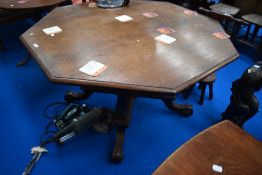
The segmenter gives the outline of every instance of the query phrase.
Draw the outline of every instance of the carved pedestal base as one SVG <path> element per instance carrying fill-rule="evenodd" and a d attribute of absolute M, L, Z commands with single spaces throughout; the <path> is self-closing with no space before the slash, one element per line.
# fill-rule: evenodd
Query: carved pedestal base
<path fill-rule="evenodd" d="M 176 112 L 180 114 L 185 117 L 188 117 L 192 115 L 193 113 L 192 105 L 182 104 L 178 104 L 174 102 L 172 101 L 174 100 L 163 100 L 164 103 L 166 107 L 172 111 Z"/>
<path fill-rule="evenodd" d="M 116 139 L 115 144 L 112 155 L 112 161 L 116 163 L 118 163 L 122 161 L 124 157 L 123 152 L 124 136 L 125 132 L 125 128 L 123 127 L 117 127 L 116 134 Z"/>
<path fill-rule="evenodd" d="M 116 103 L 115 111 L 112 117 L 112 125 L 116 127 L 116 138 L 114 148 L 112 154 L 112 161 L 116 163 L 120 163 L 123 160 L 124 156 L 123 149 L 124 143 L 125 129 L 129 126 L 131 118 L 131 113 L 133 104 L 135 97 L 134 95 L 128 93 L 124 93 L 122 94 L 118 94 L 117 105 Z M 188 116 L 192 115 L 193 111 L 191 105 L 187 105 L 177 104 L 174 101 L 174 99 L 162 99 L 167 108 L 175 112 L 177 112 L 183 116 Z M 66 94 L 64 98 L 67 102 L 71 102 L 79 100 L 84 100 L 88 98 L 93 92 L 84 88 L 80 88 L 84 91 L 82 92 L 74 92 L 72 91 Z"/>
<path fill-rule="evenodd" d="M 135 99 L 135 97 L 131 95 L 120 94 L 118 97 L 116 106 L 115 111 L 115 115 L 113 118 L 113 125 L 117 126 L 116 127 L 116 139 L 114 149 L 112 155 L 112 161 L 116 163 L 118 163 L 122 161 L 124 157 L 123 150 L 124 139 L 125 127 L 126 129 L 129 125 L 131 117 L 131 113 L 134 99 Z"/>

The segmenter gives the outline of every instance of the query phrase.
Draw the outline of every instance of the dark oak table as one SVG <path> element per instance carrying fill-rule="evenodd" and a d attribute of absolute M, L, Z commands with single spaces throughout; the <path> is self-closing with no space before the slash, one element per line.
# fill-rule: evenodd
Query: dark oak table
<path fill-rule="evenodd" d="M 18 20 L 21 19 L 25 19 L 21 17 L 24 16 L 26 16 L 36 18 L 34 19 L 38 20 L 42 17 L 41 16 L 40 14 L 43 9 L 49 9 L 49 10 L 57 6 L 61 3 L 67 1 L 65 0 L 1 0 L 0 3 L 0 18 L 4 18 L 7 20 L 14 21 L 14 18 Z M 30 59 L 30 55 L 28 55 L 27 58 L 17 63 L 17 66 L 20 66 L 26 64 Z M 1 11 L 4 11 L 5 13 L 9 13 L 9 16 L 1 16 Z M 2 45 L 0 40 L 0 48 L 3 47 L 3 43 Z M 1 24 L 1 19 L 0 22 Z"/>
<path fill-rule="evenodd" d="M 251 136 L 236 125 L 228 121 L 224 121 L 205 130 L 180 147 L 161 164 L 153 174 L 154 175 L 209 175 L 213 174 L 230 175 L 262 175 L 261 167 L 262 165 L 262 142 L 258 141 Z M 222 173 L 217 172 L 212 169 L 213 165 L 217 165 L 222 167 Z"/>
<path fill-rule="evenodd" d="M 184 8 L 165 2 L 135 1 L 130 3 L 129 7 L 125 7 L 117 9 L 112 9 L 92 8 L 85 4 L 57 8 L 22 35 L 21 40 L 25 46 L 38 63 L 47 76 L 49 80 L 58 83 L 80 86 L 83 92 L 73 92 L 65 96 L 66 101 L 81 100 L 88 98 L 94 92 L 100 92 L 113 93 L 118 95 L 118 99 L 115 110 L 118 115 L 114 118 L 113 122 L 117 127 L 117 134 L 115 147 L 113 153 L 113 161 L 120 161 L 123 157 L 123 144 L 125 128 L 129 126 L 133 101 L 138 96 L 161 99 L 168 108 L 185 116 L 189 116 L 193 113 L 191 105 L 186 105 L 178 104 L 174 102 L 176 94 L 206 76 L 229 63 L 239 56 L 236 50 L 229 39 L 220 40 L 211 35 L 213 32 L 224 31 L 219 23 L 207 17 L 201 15 L 193 16 L 188 16 L 184 14 Z M 90 76 L 79 71 L 79 68 L 86 64 L 89 60 L 94 60 L 109 66 L 101 75 L 95 77 Z M 168 35 L 176 38 L 177 41 L 169 45 L 163 44 L 153 39 L 160 34 L 156 29 L 164 26 L 171 27 L 176 31 Z M 63 31 L 52 36 L 46 35 L 41 29 L 58 25 Z M 115 16 L 128 15 L 134 19 L 128 22 L 123 23 L 116 20 Z M 159 15 L 153 18 L 147 18 L 141 14 L 151 11 Z M 38 47 L 33 47 L 36 43 Z"/>
<path fill-rule="evenodd" d="M 4 9 L 17 10 L 35 9 L 39 8 L 43 8 L 55 6 L 65 1 L 66 0 L 1 0 L 0 3 L 0 8 Z"/>

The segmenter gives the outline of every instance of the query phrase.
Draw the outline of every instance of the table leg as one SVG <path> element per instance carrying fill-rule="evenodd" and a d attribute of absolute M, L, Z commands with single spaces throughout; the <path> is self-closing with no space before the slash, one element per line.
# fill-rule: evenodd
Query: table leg
<path fill-rule="evenodd" d="M 132 107 L 134 99 L 134 96 L 121 94 L 122 95 L 118 95 L 118 98 L 115 111 L 115 115 L 113 118 L 113 125 L 117 126 L 116 127 L 116 137 L 114 149 L 112 155 L 112 161 L 118 163 L 120 163 L 123 159 L 123 148 L 124 140 L 125 128 L 127 128 L 128 127 L 130 122 L 131 116 Z"/>
<path fill-rule="evenodd" d="M 28 56 L 24 59 L 18 62 L 16 65 L 18 67 L 22 66 L 29 62 L 31 58 L 31 56 L 28 51 L 27 55 Z"/>
<path fill-rule="evenodd" d="M 254 56 L 255 60 L 258 61 L 262 61 L 262 41 L 261 42 L 257 48 L 255 53 Z M 260 39 L 262 40 L 262 38 Z"/>
<path fill-rule="evenodd" d="M 120 163 L 123 159 L 123 147 L 124 141 L 125 127 L 120 127 L 120 126 L 116 128 L 116 139 L 114 149 L 112 155 L 112 161 L 116 163 Z"/>
<path fill-rule="evenodd" d="M 164 99 L 162 100 L 167 108 L 182 115 L 182 116 L 187 117 L 191 116 L 193 113 L 192 105 L 184 104 L 178 104 L 174 102 L 174 99 Z"/>
<path fill-rule="evenodd" d="M 88 98 L 92 95 L 93 92 L 85 89 L 84 88 L 80 88 L 82 89 L 82 92 L 77 92 L 71 91 L 67 93 L 64 97 L 65 101 L 69 103 L 75 101 L 84 100 Z"/>
<path fill-rule="evenodd" d="M 0 37 L 0 51 L 3 50 L 4 50 L 4 45 L 2 39 Z"/>

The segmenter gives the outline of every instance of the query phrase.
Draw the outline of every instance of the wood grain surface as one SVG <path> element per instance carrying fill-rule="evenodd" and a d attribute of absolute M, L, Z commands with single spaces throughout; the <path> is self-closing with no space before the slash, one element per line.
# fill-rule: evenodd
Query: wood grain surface
<path fill-rule="evenodd" d="M 62 7 L 57 8 L 21 36 L 21 41 L 34 57 L 51 81 L 60 83 L 116 90 L 120 90 L 135 91 L 142 94 L 145 92 L 162 93 L 173 95 L 178 92 L 193 84 L 204 77 L 229 63 L 239 56 L 236 50 L 229 39 L 220 40 L 211 35 L 214 32 L 224 31 L 220 24 L 216 21 L 202 15 L 190 16 L 184 14 L 184 8 L 166 2 L 148 1 L 131 1 L 130 5 L 126 7 L 114 9 L 92 8 L 85 4 Z M 79 71 L 80 68 L 91 60 L 95 60 L 108 66 L 108 69 L 100 75 L 96 77 L 89 76 Z M 161 34 L 156 29 L 160 27 L 170 27 L 174 29 L 174 33 L 168 35 L 177 39 L 175 43 L 168 45 L 163 44 L 153 39 Z M 45 34 L 42 29 L 53 26 L 58 26 L 64 31 L 52 37 Z M 114 18 L 121 15 L 128 15 L 134 20 L 123 23 Z M 148 18 L 142 15 L 144 12 L 155 12 L 159 16 L 152 18 Z M 37 48 L 33 46 L 36 42 L 40 46 Z"/>
<path fill-rule="evenodd" d="M 64 0 L 1 0 L 0 3 L 0 8 L 7 9 L 15 9 L 19 10 L 28 9 L 42 8 L 59 4 L 60 3 L 66 1 Z"/>
<path fill-rule="evenodd" d="M 183 145 L 177 150 L 167 159 L 165 160 L 153 174 L 154 175 L 226 175 L 262 175 L 261 166 L 262 168 L 262 143 L 256 140 L 240 128 L 232 123 L 228 121 L 224 121 L 205 130 L 199 134 Z M 222 173 L 214 172 L 212 168 L 213 164 L 221 166 L 223 170 Z"/>

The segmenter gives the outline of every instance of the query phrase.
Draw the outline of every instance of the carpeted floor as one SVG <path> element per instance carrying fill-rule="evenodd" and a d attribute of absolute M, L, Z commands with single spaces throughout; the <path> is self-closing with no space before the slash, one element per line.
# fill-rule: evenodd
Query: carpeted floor
<path fill-rule="evenodd" d="M 194 110 L 194 114 L 189 118 L 184 118 L 167 110 L 161 101 L 143 98 L 137 98 L 134 105 L 131 125 L 126 131 L 124 151 L 125 156 L 124 161 L 120 164 L 114 164 L 110 162 L 110 157 L 114 139 L 114 131 L 104 134 L 97 133 L 92 130 L 88 130 L 69 141 L 61 146 L 57 146 L 51 143 L 47 148 L 50 152 L 42 157 L 33 171 L 32 175 L 68 175 L 72 174 L 85 175 L 145 175 L 150 174 L 160 165 L 163 160 L 184 143 L 203 130 L 218 122 L 221 118 L 220 114 L 225 110 L 229 102 L 231 84 L 233 80 L 239 78 L 245 69 L 254 63 L 251 55 L 255 50 L 241 46 L 237 46 L 241 55 L 239 59 L 228 65 L 217 72 L 217 79 L 214 89 L 214 97 L 213 101 L 205 100 L 205 104 L 201 106 L 197 104 L 199 98 L 200 92 L 195 88 L 191 97 L 187 102 L 193 104 Z M 66 92 L 73 89 L 78 90 L 76 87 L 54 84 L 48 81 L 46 77 L 34 60 L 31 60 L 27 65 L 18 68 L 14 65 L 26 55 L 26 51 L 20 42 L 18 38 L 31 24 L 27 21 L 23 21 L 13 24 L 0 26 L 0 34 L 3 39 L 7 49 L 8 50 L 0 52 L 0 76 L 1 88 L 0 95 L 1 99 L 0 104 L 0 174 L 5 175 L 21 174 L 31 157 L 30 150 L 32 146 L 36 146 L 48 120 L 43 117 L 44 108 L 50 103 L 63 100 L 63 97 Z M 86 103 L 90 106 L 102 106 L 113 109 L 117 98 L 113 95 L 96 93 Z M 245 124 L 244 129 L 257 139 L 262 141 L 262 122 L 261 111 Z M 260 100 L 262 99 L 262 92 L 256 94 Z M 178 96 L 178 101 L 185 102 L 182 98 Z"/>

